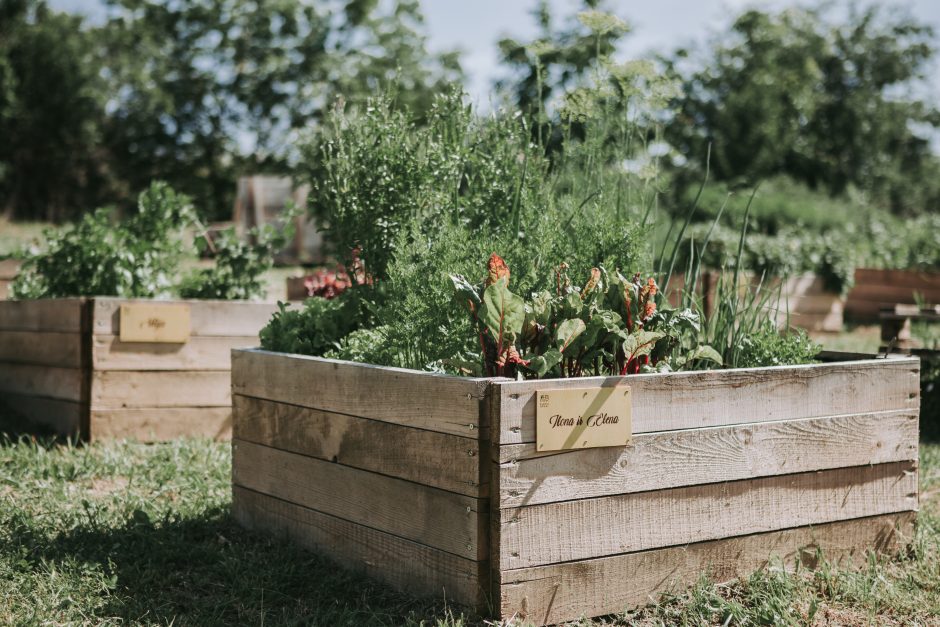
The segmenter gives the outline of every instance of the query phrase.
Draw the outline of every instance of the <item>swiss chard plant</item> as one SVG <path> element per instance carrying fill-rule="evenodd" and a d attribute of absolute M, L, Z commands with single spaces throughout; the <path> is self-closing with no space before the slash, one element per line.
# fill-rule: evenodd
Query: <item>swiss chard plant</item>
<path fill-rule="evenodd" d="M 474 285 L 461 276 L 451 276 L 457 296 L 469 310 L 478 337 L 484 373 L 490 376 L 541 378 L 636 374 L 642 371 L 663 371 L 691 367 L 700 363 L 722 364 L 720 355 L 709 346 L 695 346 L 695 339 L 699 331 L 699 318 L 692 310 L 658 309 L 656 301 L 658 288 L 654 279 L 641 280 L 639 273 L 629 278 L 601 267 L 593 269 L 582 287 L 573 286 L 564 263 L 556 269 L 554 293 L 543 291 L 532 294 L 527 301 L 509 290 L 511 271 L 500 256 L 493 254 L 488 263 L 488 275 L 482 284 Z"/>

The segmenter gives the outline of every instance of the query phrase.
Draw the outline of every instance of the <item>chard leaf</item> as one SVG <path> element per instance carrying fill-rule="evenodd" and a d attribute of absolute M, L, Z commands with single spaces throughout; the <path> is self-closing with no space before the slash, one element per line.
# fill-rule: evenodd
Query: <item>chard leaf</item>
<path fill-rule="evenodd" d="M 530 359 L 527 368 L 538 376 L 543 376 L 552 370 L 555 366 L 561 362 L 562 358 L 562 352 L 554 348 L 550 348 L 543 354 Z"/>
<path fill-rule="evenodd" d="M 450 275 L 451 280 L 457 297 L 462 300 L 469 300 L 474 306 L 478 308 L 481 302 L 477 288 L 472 285 L 461 275 Z"/>
<path fill-rule="evenodd" d="M 715 349 L 708 345 L 701 345 L 689 352 L 686 359 L 686 363 L 698 359 L 712 362 L 720 366 L 723 362 L 722 357 Z"/>
<path fill-rule="evenodd" d="M 501 277 L 498 281 L 485 289 L 479 317 L 486 326 L 495 341 L 502 347 L 513 342 L 521 332 L 525 316 L 525 308 L 523 299 L 509 291 L 507 277 Z"/>
<path fill-rule="evenodd" d="M 649 354 L 655 346 L 656 342 L 666 336 L 663 332 L 640 330 L 636 332 L 628 335 L 624 338 L 623 349 L 628 358 L 631 359 Z"/>
<path fill-rule="evenodd" d="M 586 326 L 583 320 L 579 318 L 574 318 L 563 321 L 558 327 L 556 333 L 556 344 L 559 350 L 563 352 L 571 345 L 574 340 L 586 330 Z"/>

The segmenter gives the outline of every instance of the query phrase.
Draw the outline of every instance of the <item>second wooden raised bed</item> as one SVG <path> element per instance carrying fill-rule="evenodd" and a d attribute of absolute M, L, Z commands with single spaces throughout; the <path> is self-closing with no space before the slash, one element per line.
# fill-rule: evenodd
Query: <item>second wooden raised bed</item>
<path fill-rule="evenodd" d="M 893 307 L 898 304 L 918 305 L 918 299 L 929 305 L 940 305 L 940 271 L 863 269 L 855 270 L 855 285 L 849 293 L 845 308 L 845 316 L 853 321 L 878 323 L 880 311 L 885 308 Z"/>
<path fill-rule="evenodd" d="M 570 380 L 519 381 L 463 378 L 255 350 L 238 350 L 233 353 L 233 508 L 243 525 L 284 536 L 401 589 L 471 605 L 499 619 L 521 615 L 540 625 L 611 613 L 648 602 L 667 589 L 695 582 L 703 572 L 720 581 L 747 574 L 775 557 L 813 561 L 818 547 L 832 560 L 855 559 L 869 550 L 893 551 L 910 537 L 918 504 L 918 360 L 910 358 L 870 359 L 813 365 Z M 547 392 L 570 387 L 596 396 L 625 390 L 630 389 L 633 436 L 628 445 L 539 453 L 536 447 L 536 406 Z"/>
<path fill-rule="evenodd" d="M 15 301 L 0 301 L 0 401 L 28 421 L 62 434 L 90 439 L 131 437 L 143 440 L 163 440 L 185 435 L 227 438 L 231 430 L 230 366 L 232 348 L 257 346 L 259 332 L 276 308 L 275 304 L 232 301 L 162 301 L 109 298 L 76 298 Z M 159 342 L 129 340 L 121 311 L 129 305 L 146 314 L 143 323 L 159 332 L 167 306 L 186 315 L 182 336 Z"/>

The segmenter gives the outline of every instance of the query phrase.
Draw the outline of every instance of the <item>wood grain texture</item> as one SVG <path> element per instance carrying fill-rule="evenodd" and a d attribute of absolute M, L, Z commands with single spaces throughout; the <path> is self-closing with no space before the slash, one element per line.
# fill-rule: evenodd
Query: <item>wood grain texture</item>
<path fill-rule="evenodd" d="M 503 570 L 590 558 L 802 526 L 918 509 L 917 465 L 913 462 L 897 462 L 870 466 L 847 468 L 677 488 L 632 494 L 537 505 L 501 511 L 500 532 L 500 565 Z"/>
<path fill-rule="evenodd" d="M 467 437 L 477 437 L 481 424 L 481 402 L 485 395 L 488 380 L 465 378 L 312 357 L 282 354 L 258 350 L 235 350 L 232 359 L 232 392 L 237 394 L 378 420 Z"/>
<path fill-rule="evenodd" d="M 82 371 L 77 368 L 62 368 L 58 367 L 0 362 L 0 391 L 47 398 L 74 401 L 82 401 Z"/>
<path fill-rule="evenodd" d="M 149 299 L 95 298 L 93 304 L 93 332 L 97 335 L 120 336 L 120 318 L 119 311 L 122 304 L 165 302 L 190 304 L 191 336 L 233 336 L 256 337 L 277 309 L 277 303 L 239 301 L 193 300 L 156 301 Z"/>
<path fill-rule="evenodd" d="M 852 416 L 841 416 L 645 434 L 637 436 L 627 447 L 569 451 L 551 454 L 537 454 L 534 444 L 500 446 L 500 507 L 512 507 L 759 477 L 918 459 L 918 411 L 903 410 Z"/>
<path fill-rule="evenodd" d="M 331 413 L 299 406 L 235 395 L 233 401 L 235 438 L 415 482 L 473 497 L 485 497 L 488 493 L 488 484 L 481 481 L 480 440 L 412 428 L 385 422 Z"/>
<path fill-rule="evenodd" d="M 231 438 L 232 413 L 231 407 L 156 407 L 154 408 L 136 408 L 101 410 L 91 410 L 89 437 L 94 440 L 113 439 L 133 439 L 145 442 L 153 442 L 166 441 L 181 437 L 206 437 L 218 440 L 227 440 Z"/>
<path fill-rule="evenodd" d="M 95 370 L 229 370 L 231 366 L 231 350 L 238 348 L 251 348 L 258 344 L 257 337 L 194 336 L 184 343 L 153 343 L 121 342 L 119 337 L 107 335 L 94 335 L 92 346 L 92 363 Z"/>
<path fill-rule="evenodd" d="M 881 308 L 894 306 L 899 303 L 906 304 L 915 304 L 914 293 L 919 292 L 929 302 L 940 302 L 940 273 L 911 270 L 893 270 L 855 269 L 855 285 L 848 295 L 845 310 L 846 317 L 854 320 L 874 322 L 878 319 Z"/>
<path fill-rule="evenodd" d="M 704 572 L 713 582 L 724 582 L 745 576 L 767 565 L 771 559 L 782 559 L 785 566 L 792 568 L 798 557 L 804 565 L 815 567 L 817 547 L 822 549 L 826 560 L 848 566 L 864 563 L 868 549 L 892 554 L 908 543 L 912 537 L 915 517 L 913 511 L 771 532 L 576 562 L 508 571 L 503 573 L 498 618 L 526 617 L 537 625 L 558 623 L 584 616 L 606 615 L 656 601 L 661 593 L 693 585 Z"/>
<path fill-rule="evenodd" d="M 70 298 L 66 299 L 49 299 L 14 301 L 0 301 L 0 329 L 16 331 L 69 332 L 80 332 L 82 328 L 82 309 L 87 301 L 82 298 Z"/>
<path fill-rule="evenodd" d="M 481 606 L 480 563 L 393 535 L 246 489 L 236 485 L 233 489 L 233 513 L 236 521 L 250 529 L 271 534 L 294 542 L 307 549 L 330 558 L 337 563 L 337 567 L 357 571 L 405 592 L 419 596 L 436 598 L 473 606 Z"/>
<path fill-rule="evenodd" d="M 91 378 L 91 410 L 108 409 L 171 407 L 230 407 L 229 371 L 178 371 L 93 371 Z"/>
<path fill-rule="evenodd" d="M 796 366 L 635 375 L 628 377 L 603 377 L 515 382 L 493 382 L 494 393 L 499 394 L 500 438 L 501 445 L 535 442 L 535 398 L 538 390 L 548 388 L 609 386 L 626 383 L 632 388 L 632 417 L 634 434 L 845 414 L 855 414 L 904 409 L 911 410 L 919 407 L 919 362 L 914 358 L 899 358 Z"/>
<path fill-rule="evenodd" d="M 356 523 L 396 535 L 473 560 L 483 560 L 486 555 L 486 539 L 480 528 L 484 517 L 486 501 L 465 496 L 401 480 L 235 439 L 233 443 L 233 483 L 240 486 Z"/>
<path fill-rule="evenodd" d="M 857 268 L 854 276 L 856 285 L 894 285 L 927 289 L 931 288 L 940 290 L 940 272 L 931 272 L 916 270 L 893 270 Z"/>
<path fill-rule="evenodd" d="M 940 288 L 910 285 L 886 284 L 863 284 L 854 286 L 849 296 L 850 306 L 855 301 L 869 301 L 886 302 L 890 308 L 899 303 L 915 303 L 914 294 L 920 292 L 928 303 L 936 303 L 940 294 Z"/>
<path fill-rule="evenodd" d="M 6 392 L 0 392 L 0 402 L 29 424 L 48 430 L 57 435 L 64 436 L 79 437 L 81 433 L 82 412 L 80 403 L 76 401 L 60 400 Z"/>
<path fill-rule="evenodd" d="M 75 368 L 82 367 L 81 342 L 81 334 L 77 332 L 0 331 L 0 362 L 41 365 Z"/>

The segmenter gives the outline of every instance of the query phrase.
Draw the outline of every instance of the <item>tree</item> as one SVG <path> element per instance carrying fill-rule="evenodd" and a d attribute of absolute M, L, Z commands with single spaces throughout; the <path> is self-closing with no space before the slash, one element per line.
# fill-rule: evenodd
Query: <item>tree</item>
<path fill-rule="evenodd" d="M 590 80 L 591 70 L 597 68 L 599 62 L 612 56 L 620 39 L 630 31 L 628 25 L 604 10 L 606 3 L 601 0 L 583 0 L 582 12 L 566 20 L 564 25 L 556 26 L 547 1 L 540 0 L 533 13 L 540 31 L 535 39 L 528 42 L 505 38 L 499 41 L 501 63 L 510 69 L 510 75 L 496 82 L 497 89 L 508 93 L 514 105 L 532 121 L 533 134 L 539 142 L 550 150 L 557 150 L 560 140 L 557 124 L 553 124 L 548 111 L 553 99 Z"/>
<path fill-rule="evenodd" d="M 750 9 L 736 19 L 729 33 L 713 45 L 703 63 L 689 71 L 680 69 L 688 65 L 689 52 L 681 49 L 671 60 L 672 69 L 682 78 L 685 89 L 667 136 L 688 158 L 702 160 L 711 145 L 711 170 L 718 179 L 751 181 L 783 173 L 836 195 L 855 185 L 900 211 L 925 205 L 936 189 L 926 188 L 915 176 L 939 171 L 929 146 L 929 134 L 940 122 L 936 108 L 914 97 L 912 89 L 925 75 L 935 51 L 931 27 L 873 5 L 859 13 L 851 9 L 842 24 L 831 23 L 822 9 L 792 9 L 775 14 Z"/>
<path fill-rule="evenodd" d="M 297 131 L 317 122 L 338 96 L 355 101 L 396 81 L 411 100 L 429 106 L 431 94 L 438 89 L 437 62 L 459 77 L 459 67 L 453 58 L 437 59 L 427 54 L 424 38 L 407 24 L 421 25 L 421 15 L 414 0 L 397 0 L 389 13 L 380 13 L 374 0 L 350 0 L 338 15 L 301 0 L 247 3 L 236 0 L 111 0 L 111 18 L 108 24 L 109 42 L 115 58 L 126 58 L 114 73 L 112 91 L 118 97 L 110 137 L 123 177 L 136 188 L 152 178 L 162 178 L 196 199 L 196 205 L 213 217 L 229 214 L 238 174 L 262 171 L 289 174 Z"/>
<path fill-rule="evenodd" d="M 103 133 L 105 118 L 104 86 L 100 76 L 102 64 L 94 45 L 97 31 L 82 28 L 82 18 L 52 11 L 45 3 L 28 0 L 0 0 L 0 158 L 0 212 L 9 217 L 58 220 L 70 217 L 94 204 L 111 190 L 113 185 Z"/>
<path fill-rule="evenodd" d="M 444 83 L 462 78 L 455 54 L 432 55 L 427 52 L 417 0 L 320 2 L 293 0 L 242 2 L 238 0 L 107 0 L 104 24 L 93 28 L 74 16 L 49 10 L 41 0 L 0 0 L 0 132 L 11 140 L 0 147 L 0 207 L 21 217 L 66 218 L 66 206 L 80 212 L 107 203 L 131 209 L 135 192 L 157 178 L 192 197 L 198 210 L 210 219 L 230 216 L 237 176 L 262 172 L 290 174 L 296 157 L 295 142 L 300 131 L 316 124 L 339 97 L 351 102 L 364 101 L 366 95 L 399 85 L 400 98 L 422 115 Z"/>

